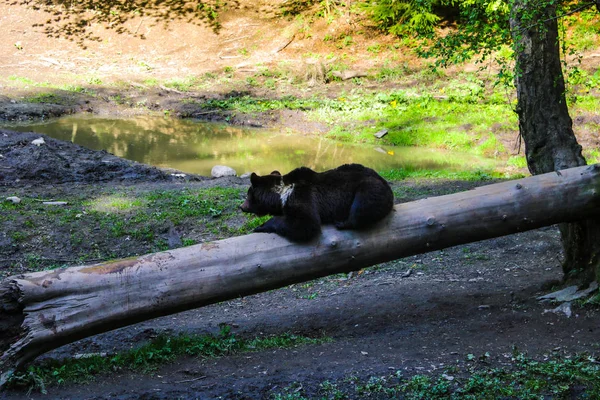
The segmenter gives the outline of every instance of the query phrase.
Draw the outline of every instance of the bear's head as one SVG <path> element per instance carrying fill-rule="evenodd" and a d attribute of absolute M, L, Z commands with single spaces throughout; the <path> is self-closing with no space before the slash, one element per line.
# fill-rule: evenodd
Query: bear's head
<path fill-rule="evenodd" d="M 250 178 L 251 182 L 251 186 L 248 190 L 247 197 L 243 204 L 240 207 L 242 211 L 255 214 L 259 216 L 268 215 L 282 215 L 283 211 L 282 208 L 281 197 L 277 189 L 282 183 L 282 175 L 277 171 L 273 171 L 271 174 L 262 176 L 252 173 Z"/>

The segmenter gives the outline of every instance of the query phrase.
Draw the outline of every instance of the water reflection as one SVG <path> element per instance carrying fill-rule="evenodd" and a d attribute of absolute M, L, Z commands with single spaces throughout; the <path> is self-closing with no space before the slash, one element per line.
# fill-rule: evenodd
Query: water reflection
<path fill-rule="evenodd" d="M 495 161 L 459 153 L 432 149 L 355 145 L 309 136 L 235 127 L 196 121 L 144 116 L 125 119 L 110 119 L 86 116 L 70 116 L 43 123 L 7 127 L 14 130 L 39 132 L 58 139 L 68 141 L 97 150 L 102 149 L 121 157 L 153 165 L 173 168 L 191 173 L 210 175 L 211 168 L 218 164 L 231 166 L 240 174 L 252 171 L 262 174 L 268 173 L 275 169 L 285 173 L 299 166 L 307 166 L 319 171 L 335 167 L 345 163 L 361 163 L 377 170 L 386 170 L 394 168 L 437 170 L 462 170 L 492 168 Z"/>

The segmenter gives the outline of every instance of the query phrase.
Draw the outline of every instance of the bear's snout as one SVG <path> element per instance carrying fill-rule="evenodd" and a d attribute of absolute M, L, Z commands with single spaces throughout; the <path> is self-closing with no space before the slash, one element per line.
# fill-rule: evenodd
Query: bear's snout
<path fill-rule="evenodd" d="M 250 212 L 249 201 L 246 199 L 243 204 L 240 205 L 240 209 L 244 212 Z"/>

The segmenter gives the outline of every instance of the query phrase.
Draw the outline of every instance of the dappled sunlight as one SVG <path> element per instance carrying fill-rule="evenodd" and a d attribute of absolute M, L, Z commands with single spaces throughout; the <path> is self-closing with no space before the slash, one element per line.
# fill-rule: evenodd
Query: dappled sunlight
<path fill-rule="evenodd" d="M 201 0 L 196 1 L 160 0 L 136 0 L 124 2 L 111 0 L 107 1 L 87 0 L 77 2 L 65 1 L 56 1 L 52 2 L 38 1 L 33 2 L 21 0 L 19 5 L 28 5 L 35 10 L 45 12 L 48 16 L 47 20 L 34 26 L 42 29 L 49 38 L 65 38 L 76 41 L 83 46 L 86 41 L 99 41 L 103 39 L 93 27 L 100 25 L 117 33 L 124 34 L 144 39 L 145 28 L 140 29 L 144 23 L 151 27 L 161 25 L 168 27 L 169 23 L 175 21 L 181 21 L 200 26 L 209 26 L 216 32 L 220 31 L 219 11 L 229 6 L 235 7 L 239 4 L 236 0 L 226 1 Z"/>
<path fill-rule="evenodd" d="M 141 199 L 120 195 L 103 195 L 88 202 L 84 205 L 92 211 L 106 213 L 124 213 L 133 212 L 145 205 Z"/>

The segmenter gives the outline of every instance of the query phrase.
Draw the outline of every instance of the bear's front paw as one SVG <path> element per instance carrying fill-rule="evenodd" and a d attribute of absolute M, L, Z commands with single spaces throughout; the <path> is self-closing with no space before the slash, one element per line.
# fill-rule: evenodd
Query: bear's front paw
<path fill-rule="evenodd" d="M 272 218 L 266 222 L 260 226 L 254 229 L 254 233 L 255 232 L 274 233 L 277 232 L 277 226 L 272 222 Z"/>
<path fill-rule="evenodd" d="M 271 225 L 264 224 L 254 229 L 254 232 L 273 233 L 277 232 L 276 231 L 275 227 L 274 227 Z"/>

